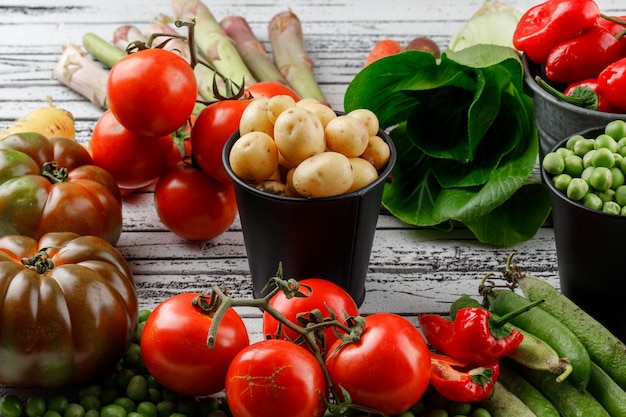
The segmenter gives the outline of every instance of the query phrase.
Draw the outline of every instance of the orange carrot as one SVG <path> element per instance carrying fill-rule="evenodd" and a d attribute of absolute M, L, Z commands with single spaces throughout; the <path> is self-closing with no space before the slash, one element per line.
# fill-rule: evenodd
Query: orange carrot
<path fill-rule="evenodd" d="M 389 39 L 384 39 L 379 41 L 374 45 L 365 61 L 364 66 L 368 65 L 376 60 L 402 51 L 402 45 L 397 40 Z"/>

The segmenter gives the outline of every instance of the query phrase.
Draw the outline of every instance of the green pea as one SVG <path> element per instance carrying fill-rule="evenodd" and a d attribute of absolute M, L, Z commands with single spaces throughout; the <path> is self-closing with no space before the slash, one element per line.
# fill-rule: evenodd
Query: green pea
<path fill-rule="evenodd" d="M 583 167 L 586 168 L 587 168 L 593 165 L 592 164 L 591 160 L 595 151 L 596 150 L 592 150 L 588 152 L 581 157 L 583 162 Z"/>
<path fill-rule="evenodd" d="M 140 413 L 142 416 L 147 417 L 157 417 L 157 409 L 156 404 L 148 401 L 143 401 L 138 404 L 136 408 L 136 412 Z"/>
<path fill-rule="evenodd" d="M 141 349 L 139 344 L 132 342 L 125 351 L 123 356 L 124 366 L 131 368 L 136 367 L 139 362 L 141 355 Z"/>
<path fill-rule="evenodd" d="M 617 152 L 618 148 L 617 140 L 611 136 L 607 134 L 602 134 L 597 136 L 594 142 L 594 149 L 598 149 L 603 148 L 609 149 L 612 153 Z"/>
<path fill-rule="evenodd" d="M 114 405 L 117 405 L 123 407 L 126 411 L 128 413 L 136 410 L 136 403 L 131 398 L 125 397 L 117 397 L 113 402 Z"/>
<path fill-rule="evenodd" d="M 195 397 L 184 396 L 179 399 L 177 406 L 177 412 L 183 414 L 187 415 L 189 417 L 195 417 L 198 413 L 198 404 Z"/>
<path fill-rule="evenodd" d="M 602 199 L 597 195 L 593 193 L 589 193 L 585 194 L 581 201 L 581 202 L 584 206 L 594 210 L 601 210 L 603 206 L 604 203 Z"/>
<path fill-rule="evenodd" d="M 615 159 L 613 156 L 613 152 L 606 148 L 600 148 L 596 149 L 591 158 L 591 164 L 595 167 L 603 167 L 610 168 L 615 165 Z"/>
<path fill-rule="evenodd" d="M 621 217 L 622 216 L 626 216 L 626 206 L 623 206 L 620 212 Z"/>
<path fill-rule="evenodd" d="M 104 389 L 100 397 L 102 405 L 106 405 L 113 404 L 114 400 L 123 394 L 120 391 L 117 387 L 110 387 Z"/>
<path fill-rule="evenodd" d="M 88 409 L 90 410 L 86 410 L 84 417 L 100 417 L 100 411 L 95 409 Z"/>
<path fill-rule="evenodd" d="M 555 187 L 559 190 L 563 192 L 566 192 L 568 186 L 572 179 L 572 177 L 568 174 L 561 174 L 553 177 L 552 180 Z"/>
<path fill-rule="evenodd" d="M 42 417 L 45 413 L 47 408 L 45 400 L 40 396 L 32 396 L 27 399 L 25 406 L 25 412 L 28 417 Z"/>
<path fill-rule="evenodd" d="M 56 413 L 62 414 L 64 413 L 69 404 L 69 400 L 67 397 L 58 395 L 60 396 L 55 396 L 51 398 L 48 402 L 48 410 L 52 410 L 58 412 Z"/>
<path fill-rule="evenodd" d="M 471 417 L 492 417 L 490 413 L 487 409 L 483 408 L 477 408 L 472 412 Z"/>
<path fill-rule="evenodd" d="M 449 416 L 448 412 L 444 409 L 443 409 L 437 408 L 439 409 L 434 409 L 429 412 L 426 416 L 429 417 L 447 417 Z"/>
<path fill-rule="evenodd" d="M 615 189 L 616 188 L 624 184 L 625 180 L 625 177 L 623 172 L 620 168 L 616 167 L 615 167 L 610 168 L 610 169 L 612 177 L 612 183 L 611 188 Z"/>
<path fill-rule="evenodd" d="M 149 397 L 148 384 L 147 379 L 142 375 L 134 375 L 130 380 L 126 389 L 126 395 L 133 400 L 138 401 L 144 400 Z"/>
<path fill-rule="evenodd" d="M 205 416 L 210 412 L 219 409 L 220 402 L 217 398 L 213 397 L 202 397 L 198 403 L 198 407 L 200 415 Z"/>
<path fill-rule="evenodd" d="M 584 139 L 582 140 L 586 139 L 581 135 L 572 135 L 566 142 L 566 143 L 565 147 L 569 150 L 574 150 L 575 143 L 579 140 Z"/>
<path fill-rule="evenodd" d="M 621 185 L 615 189 L 615 200 L 619 205 L 623 207 L 626 206 L 626 185 Z"/>
<path fill-rule="evenodd" d="M 607 190 L 600 192 L 599 191 L 595 193 L 602 201 L 603 203 L 607 201 L 614 201 L 615 199 L 615 190 L 611 189 L 607 189 Z"/>
<path fill-rule="evenodd" d="M 87 385 L 80 388 L 78 394 L 80 399 L 81 398 L 85 396 L 90 395 L 100 396 L 102 393 L 103 389 L 102 385 L 98 384 L 94 384 L 90 385 Z"/>
<path fill-rule="evenodd" d="M 176 407 L 175 403 L 169 400 L 164 400 L 156 404 L 158 417 L 169 417 L 174 413 L 176 412 Z"/>
<path fill-rule="evenodd" d="M 543 163 L 543 167 L 547 173 L 554 175 L 560 174 L 564 172 L 565 166 L 564 157 L 560 154 L 556 152 L 550 152 L 544 156 Z"/>
<path fill-rule="evenodd" d="M 610 169 L 602 166 L 600 166 L 593 169 L 589 178 L 589 184 L 595 189 L 599 191 L 604 191 L 611 188 L 612 182 L 612 174 Z"/>
<path fill-rule="evenodd" d="M 580 176 L 584 168 L 583 163 L 583 158 L 577 155 L 572 155 L 564 158 L 564 167 L 563 172 L 573 177 L 577 177 Z"/>
<path fill-rule="evenodd" d="M 116 374 L 115 379 L 116 385 L 120 388 L 124 390 L 125 390 L 133 376 L 134 376 L 136 375 L 135 371 L 129 368 L 121 368 Z"/>
<path fill-rule="evenodd" d="M 618 142 L 618 147 L 621 147 L 619 148 L 626 146 L 626 136 L 622 136 L 624 137 L 619 138 L 617 144 Z"/>
<path fill-rule="evenodd" d="M 114 404 L 110 404 L 105 406 L 101 409 L 100 416 L 101 417 L 125 417 L 127 416 L 127 412 L 125 408 L 119 405 Z"/>
<path fill-rule="evenodd" d="M 184 414 L 177 412 L 173 412 L 175 413 L 170 414 L 170 417 L 189 417 Z"/>
<path fill-rule="evenodd" d="M 139 323 L 144 322 L 146 321 L 151 313 L 151 310 L 149 309 L 141 309 L 138 313 L 138 321 Z"/>
<path fill-rule="evenodd" d="M 134 411 L 132 412 L 127 414 L 127 417 L 146 417 L 144 416 L 138 412 Z"/>
<path fill-rule="evenodd" d="M 585 194 L 589 191 L 589 186 L 586 181 L 581 178 L 573 178 L 570 183 L 567 189 L 566 193 L 568 197 L 572 200 L 577 201 L 581 200 Z"/>
<path fill-rule="evenodd" d="M 573 150 L 575 154 L 581 156 L 581 157 L 593 149 L 594 141 L 593 139 L 588 139 L 584 138 L 579 140 L 574 143 L 574 146 L 572 150 Z"/>
<path fill-rule="evenodd" d="M 135 335 L 135 339 L 137 342 L 141 340 L 141 336 L 146 322 L 144 321 L 138 323 Z"/>
<path fill-rule="evenodd" d="M 618 140 L 626 136 L 626 122 L 622 120 L 617 119 L 608 123 L 605 127 L 605 134 L 610 135 L 613 139 Z"/>
<path fill-rule="evenodd" d="M 162 394 L 160 390 L 156 388 L 149 388 L 148 391 L 149 394 L 147 400 L 156 404 L 157 403 L 163 400 L 163 398 Z"/>
<path fill-rule="evenodd" d="M 94 394 L 89 394 L 84 396 L 80 399 L 80 403 L 86 411 L 89 410 L 98 410 L 102 407 L 102 403 L 100 397 Z"/>
<path fill-rule="evenodd" d="M 393 415 L 396 417 L 415 417 L 415 413 L 414 415 L 411 411 L 405 411 L 399 414 Z"/>
<path fill-rule="evenodd" d="M 54 410 L 52 410 L 49 409 L 44 413 L 43 417 L 62 417 L 61 414 Z"/>
<path fill-rule="evenodd" d="M 63 415 L 63 417 L 84 417 L 85 412 L 85 408 L 80 404 L 71 402 L 73 403 L 69 403 Z"/>
<path fill-rule="evenodd" d="M 22 402 L 16 395 L 12 394 L 7 394 L 0 399 L 0 414 L 5 417 L 20 417 L 24 410 L 24 406 Z"/>
<path fill-rule="evenodd" d="M 454 416 L 455 415 L 461 415 L 466 416 L 470 413 L 472 408 L 472 404 L 468 402 L 452 402 L 448 408 L 449 415 L 450 414 Z"/>
<path fill-rule="evenodd" d="M 617 203 L 612 201 L 607 201 L 609 202 L 604 203 L 602 210 L 605 213 L 617 215 L 620 215 L 621 211 L 621 207 Z"/>

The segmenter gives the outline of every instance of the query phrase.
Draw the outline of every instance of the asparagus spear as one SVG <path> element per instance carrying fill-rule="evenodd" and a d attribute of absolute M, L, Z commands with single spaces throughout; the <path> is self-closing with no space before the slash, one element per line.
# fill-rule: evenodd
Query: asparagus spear
<path fill-rule="evenodd" d="M 270 41 L 272 46 L 274 61 L 279 70 L 287 80 L 291 87 L 303 98 L 315 98 L 326 103 L 327 101 L 316 80 L 313 73 L 313 62 L 308 55 L 305 47 L 301 24 L 299 18 L 290 10 L 276 14 L 270 21 L 268 28 Z"/>
<path fill-rule="evenodd" d="M 106 92 L 106 86 L 108 75 L 108 71 L 97 62 L 87 56 L 86 52 L 76 45 L 70 44 L 65 47 L 61 56 L 53 71 L 56 78 L 62 83 L 91 101 L 95 105 L 104 109 L 108 108 Z"/>
<path fill-rule="evenodd" d="M 195 19 L 195 32 L 194 41 L 202 58 L 206 59 L 222 76 L 236 83 L 250 85 L 257 82 L 239 54 L 233 41 L 226 34 L 206 5 L 200 0 L 171 0 L 173 12 L 177 18 Z"/>
<path fill-rule="evenodd" d="M 239 53 L 245 63 L 251 71 L 257 81 L 269 81 L 287 84 L 287 80 L 283 76 L 270 58 L 264 45 L 257 39 L 247 21 L 244 17 L 230 15 L 221 20 L 220 24 L 228 36 L 232 38 Z"/>
<path fill-rule="evenodd" d="M 123 51 L 119 50 L 116 46 L 96 34 L 88 32 L 83 35 L 82 43 L 85 50 L 91 54 L 95 59 L 99 61 L 108 68 L 110 68 L 120 59 L 126 54 Z"/>

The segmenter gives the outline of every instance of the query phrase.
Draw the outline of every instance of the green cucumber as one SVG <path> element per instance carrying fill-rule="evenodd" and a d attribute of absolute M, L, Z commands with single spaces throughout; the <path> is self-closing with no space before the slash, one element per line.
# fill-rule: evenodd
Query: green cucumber
<path fill-rule="evenodd" d="M 531 301 L 542 297 L 546 301 L 539 306 L 554 316 L 571 330 L 586 348 L 592 360 L 606 372 L 622 389 L 626 390 L 626 344 L 619 339 L 600 323 L 548 282 L 537 277 L 519 274 L 515 280 L 526 297 Z"/>
<path fill-rule="evenodd" d="M 559 320 L 543 309 L 536 307 L 512 319 L 511 323 L 532 334 L 550 345 L 560 357 L 569 360 L 574 368 L 567 379 L 580 389 L 586 389 L 591 374 L 591 362 L 588 352 L 572 331 Z M 494 314 L 503 315 L 515 311 L 531 303 L 528 299 L 511 290 L 492 289 L 485 294 L 491 310 Z"/>
<path fill-rule="evenodd" d="M 504 387 L 503 383 L 496 382 L 491 396 L 486 400 L 479 403 L 479 406 L 486 409 L 490 413 L 492 417 L 541 417 L 536 414 L 516 396 Z"/>
<path fill-rule="evenodd" d="M 514 366 L 515 370 L 523 376 L 540 391 L 541 391 L 546 398 L 551 401 L 563 417 L 612 417 L 605 408 L 597 401 L 593 395 L 586 390 L 581 390 L 571 383 L 569 379 L 561 382 L 556 382 L 553 377 L 549 372 L 534 370 L 520 366 Z"/>
<path fill-rule="evenodd" d="M 559 381 L 567 378 L 574 368 L 568 360 L 559 357 L 556 351 L 547 343 L 530 333 L 510 323 L 506 323 L 504 326 L 509 329 L 514 329 L 523 334 L 524 338 L 516 350 L 507 356 L 524 366 L 534 369 L 549 371 L 557 376 Z M 453 302 L 450 309 L 450 316 L 454 319 L 459 309 L 472 307 L 477 308 L 484 308 L 477 300 L 465 294 Z M 499 317 L 495 314 L 491 313 L 495 317 Z"/>
<path fill-rule="evenodd" d="M 626 392 L 599 366 L 592 362 L 592 368 L 590 381 L 588 386 L 588 390 L 603 406 L 612 417 L 626 417 Z"/>
<path fill-rule="evenodd" d="M 525 403 L 537 416 L 546 417 L 560 417 L 560 413 L 552 403 L 534 386 L 521 375 L 503 361 L 500 362 L 500 375 L 499 380 L 505 388 Z"/>

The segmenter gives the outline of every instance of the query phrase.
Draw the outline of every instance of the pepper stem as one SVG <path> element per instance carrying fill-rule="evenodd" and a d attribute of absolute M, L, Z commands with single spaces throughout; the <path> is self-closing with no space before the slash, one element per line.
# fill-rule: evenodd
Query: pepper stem
<path fill-rule="evenodd" d="M 535 80 L 539 85 L 544 90 L 555 97 L 565 102 L 576 106 L 594 110 L 597 110 L 598 98 L 596 93 L 590 89 L 585 87 L 578 87 L 584 90 L 586 94 L 575 96 L 571 96 L 564 94 L 549 84 L 539 76 L 535 76 Z"/>
<path fill-rule="evenodd" d="M 544 302 L 545 302 L 545 299 L 539 299 L 517 310 L 508 313 L 504 315 L 497 318 L 493 318 L 493 316 L 490 316 L 490 321 L 492 326 L 496 328 L 500 328 L 514 318 L 527 311 Z"/>

